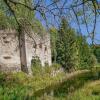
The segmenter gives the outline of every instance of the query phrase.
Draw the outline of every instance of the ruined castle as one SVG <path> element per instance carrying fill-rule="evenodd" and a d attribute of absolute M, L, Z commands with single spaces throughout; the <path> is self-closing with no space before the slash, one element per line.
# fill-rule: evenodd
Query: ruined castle
<path fill-rule="evenodd" d="M 18 71 L 21 70 L 21 59 L 20 55 L 19 44 L 18 35 L 16 30 L 6 29 L 4 30 L 0 30 L 0 70 Z M 24 57 L 22 53 L 22 55 L 23 61 L 25 56 L 26 58 L 26 63 L 29 69 L 30 69 L 31 65 L 31 60 L 36 56 L 38 56 L 41 62 L 42 66 L 45 66 L 45 63 L 48 63 L 48 65 L 51 65 L 51 57 L 50 40 L 50 36 L 48 34 L 44 34 L 43 36 L 38 35 L 33 32 L 32 32 L 30 37 L 28 34 L 25 34 L 25 38 L 24 40 L 26 41 L 22 41 L 24 44 L 24 49 L 22 46 L 22 50 L 23 52 L 23 49 L 26 54 Z"/>

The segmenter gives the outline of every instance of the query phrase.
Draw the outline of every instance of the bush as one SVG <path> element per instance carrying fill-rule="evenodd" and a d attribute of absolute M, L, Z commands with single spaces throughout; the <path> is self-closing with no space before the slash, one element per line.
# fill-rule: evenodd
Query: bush
<path fill-rule="evenodd" d="M 94 49 L 94 54 L 96 57 L 99 64 L 100 62 L 100 45 L 97 45 L 93 47 Z"/>
<path fill-rule="evenodd" d="M 31 62 L 31 66 L 33 74 L 33 75 L 41 73 L 42 68 L 40 59 L 38 59 L 40 58 L 36 56 L 35 58 L 34 56 Z"/>
<path fill-rule="evenodd" d="M 33 76 L 40 76 L 40 77 L 45 75 L 49 75 L 50 76 L 54 70 L 55 71 L 56 71 L 60 69 L 61 67 L 61 65 L 57 64 L 56 63 L 51 65 L 50 67 L 47 62 L 46 64 L 45 62 L 45 66 L 42 66 L 40 61 L 39 57 L 33 57 L 33 58 L 31 62 L 32 64 L 32 68 Z"/>
<path fill-rule="evenodd" d="M 41 62 L 38 56 L 34 56 L 36 57 L 33 57 L 31 63 L 33 68 L 34 67 L 41 66 Z"/>
<path fill-rule="evenodd" d="M 95 67 L 97 65 L 97 61 L 96 57 L 92 54 L 89 61 L 89 65 L 92 67 Z"/>
<path fill-rule="evenodd" d="M 62 68 L 60 64 L 53 63 L 52 66 L 55 70 L 60 70 L 58 69 Z"/>
<path fill-rule="evenodd" d="M 77 39 L 78 53 L 79 61 L 79 65 L 78 69 L 89 69 L 95 66 L 97 62 L 96 57 L 94 56 L 92 51 L 89 45 L 86 41 L 86 38 L 82 36 L 78 36 Z"/>

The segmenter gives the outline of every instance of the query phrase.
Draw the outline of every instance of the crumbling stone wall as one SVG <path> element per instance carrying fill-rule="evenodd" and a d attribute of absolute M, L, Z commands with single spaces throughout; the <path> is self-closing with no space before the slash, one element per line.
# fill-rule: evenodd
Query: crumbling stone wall
<path fill-rule="evenodd" d="M 33 34 L 33 36 L 29 38 L 26 34 L 26 51 L 27 59 L 28 61 L 27 62 L 29 67 L 31 63 L 30 61 L 32 60 L 32 57 L 37 56 L 39 57 L 41 62 L 42 66 L 45 66 L 45 63 L 48 63 L 48 65 L 51 65 L 51 55 L 50 42 L 50 38 L 48 34 L 46 34 L 42 37 L 36 34 Z M 34 41 L 33 40 L 34 37 Z M 33 42 L 35 41 L 35 43 Z"/>
<path fill-rule="evenodd" d="M 20 59 L 19 52 L 18 43 L 18 39 L 16 35 L 18 34 L 13 30 L 14 31 L 10 30 L 0 30 L 0 69 L 3 70 L 20 70 Z"/>
<path fill-rule="evenodd" d="M 21 69 L 20 58 L 20 53 L 19 46 L 18 35 L 16 31 L 14 30 L 0 30 L 0 69 L 3 70 L 11 70 L 15 71 L 13 70 L 17 71 L 15 70 L 19 71 Z M 36 34 L 35 34 L 32 32 L 31 36 L 27 36 L 29 35 L 25 34 L 25 43 L 26 53 L 27 65 L 30 69 L 31 63 L 31 61 L 34 56 L 38 56 L 40 59 L 42 66 L 44 66 L 46 62 L 47 63 L 50 65 L 51 65 L 51 56 L 50 41 L 50 36 L 48 34 L 44 34 L 42 37 Z"/>

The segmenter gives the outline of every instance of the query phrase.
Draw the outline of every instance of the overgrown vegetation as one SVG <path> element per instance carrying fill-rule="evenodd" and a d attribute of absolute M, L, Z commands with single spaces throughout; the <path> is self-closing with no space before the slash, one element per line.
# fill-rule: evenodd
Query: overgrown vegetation
<path fill-rule="evenodd" d="M 98 100 L 100 99 L 100 83 L 95 85 L 94 83 L 93 87 L 86 86 L 88 85 L 84 86 L 87 82 L 89 82 L 100 79 L 100 69 L 99 71 L 100 63 L 100 46 L 90 46 L 87 42 L 87 38 L 80 33 L 77 33 L 69 24 L 69 20 L 73 22 L 73 15 L 77 20 L 77 21 L 79 27 L 80 29 L 80 23 L 86 24 L 87 32 L 92 41 L 93 44 L 94 42 L 95 34 L 96 20 L 98 12 L 95 10 L 99 8 L 97 1 L 91 0 L 72 0 L 72 2 L 67 2 L 71 0 L 50 0 L 53 2 L 47 2 L 44 0 L 0 0 L 0 30 L 9 29 L 14 29 L 18 30 L 19 34 L 18 36 L 20 37 L 20 34 L 25 34 L 20 30 L 25 30 L 26 32 L 24 33 L 30 33 L 31 29 L 38 34 L 42 36 L 45 32 L 46 33 L 44 25 L 44 20 L 45 20 L 47 25 L 45 26 L 49 26 L 47 23 L 51 21 L 51 19 L 56 19 L 59 25 L 56 25 L 55 20 L 52 24 L 58 28 L 53 27 L 49 29 L 51 34 L 51 42 L 52 58 L 53 62 L 52 66 L 48 66 L 46 63 L 44 67 L 41 66 L 41 64 L 40 60 L 37 56 L 32 59 L 32 76 L 28 76 L 28 75 L 22 72 L 16 73 L 4 73 L 0 72 L 0 100 L 67 100 L 65 99 L 72 100 L 89 100 L 93 99 Z M 93 20 L 94 26 L 92 32 L 89 32 L 88 27 L 88 23 L 87 21 L 88 19 L 87 15 L 92 16 L 91 20 Z M 36 17 L 36 14 L 44 19 L 40 22 Z M 95 14 L 95 20 L 92 19 Z M 81 19 L 80 17 L 82 17 L 81 21 L 77 19 Z M 23 46 L 21 45 L 20 45 L 20 49 Z M 63 3 L 63 7 L 61 3 L 61 1 Z M 76 9 L 74 9 L 78 6 L 80 6 Z M 53 16 L 51 17 L 49 19 L 49 16 Z M 90 8 L 92 12 L 89 10 Z M 83 8 L 82 6 L 79 5 L 83 5 Z M 81 71 L 77 71 L 80 70 L 81 68 Z M 61 17 L 64 16 L 66 17 Z M 61 68 L 63 67 L 64 69 Z M 20 40 L 19 43 L 20 44 Z"/>
<path fill-rule="evenodd" d="M 41 22 L 37 19 L 35 17 L 35 12 L 31 11 L 23 6 L 24 5 L 16 5 L 16 7 L 13 6 L 15 5 L 12 5 L 13 9 L 15 12 L 16 17 L 19 22 L 20 25 L 21 23 L 22 22 L 24 24 L 22 21 L 23 19 L 24 21 L 27 25 L 28 27 L 30 24 L 31 27 L 34 31 L 35 32 L 38 34 L 42 35 L 42 34 L 46 32 L 44 27 L 42 26 Z M 13 29 L 18 29 L 18 27 L 19 27 L 17 22 L 16 21 L 16 20 L 13 15 L 13 14 L 6 5 L 3 1 L 4 0 L 0 0 L 0 29 L 8 29 L 6 28 L 10 29 L 8 28 Z M 20 3 L 26 4 L 25 3 L 29 6 L 33 5 L 32 4 L 32 0 L 30 0 L 27 2 L 23 1 L 25 0 L 20 0 Z"/>
<path fill-rule="evenodd" d="M 82 89 L 79 89 L 73 93 L 68 96 L 65 97 L 69 100 L 79 100 L 77 99 L 82 100 L 99 100 L 100 98 L 100 81 L 93 81 L 95 82 L 90 82 L 85 85 Z M 70 96 L 73 95 L 73 97 Z M 83 99 L 83 97 L 84 97 L 84 98 Z"/>
<path fill-rule="evenodd" d="M 76 42 L 76 36 L 74 30 L 69 27 L 71 26 L 69 26 L 67 21 L 65 20 L 67 19 L 62 19 L 61 25 L 59 30 L 58 31 L 58 37 L 56 43 L 57 58 L 55 59 L 57 59 L 57 63 L 61 64 L 63 68 L 64 67 L 67 71 L 69 71 L 73 70 L 77 67 L 78 63 L 77 48 L 76 45 L 77 45 Z"/>
<path fill-rule="evenodd" d="M 0 99 L 3 100 L 15 100 L 13 99 L 20 100 L 24 100 L 22 99 L 28 100 L 26 99 L 30 100 L 34 100 L 35 98 L 34 93 L 39 90 L 42 89 L 43 89 L 48 86 L 52 84 L 56 84 L 55 83 L 60 81 L 61 80 L 63 79 L 61 78 L 65 76 L 65 73 L 61 72 L 60 73 L 55 75 L 55 76 L 51 73 L 55 67 L 47 67 L 44 69 L 38 66 L 39 67 L 34 67 L 33 76 L 35 77 L 31 77 L 26 74 L 22 72 L 16 73 L 1 73 L 0 71 Z"/>
<path fill-rule="evenodd" d="M 77 42 L 78 50 L 79 64 L 79 69 L 90 69 L 96 66 L 97 64 L 97 60 L 94 54 L 93 55 L 93 51 L 89 44 L 87 42 L 85 37 L 81 36 L 77 36 Z"/>
<path fill-rule="evenodd" d="M 91 68 L 96 66 L 97 64 L 97 60 L 95 56 L 96 54 L 98 55 L 97 58 L 99 58 L 99 54 L 100 52 L 95 50 L 94 51 L 96 53 L 93 53 L 93 47 L 92 49 L 91 46 L 87 43 L 86 38 L 85 36 L 80 35 L 73 30 L 68 23 L 65 18 L 63 18 L 61 24 L 61 25 L 59 30 L 55 29 L 54 28 L 50 30 L 51 34 L 51 45 L 53 46 L 52 49 L 53 58 L 52 56 L 53 61 L 58 63 L 68 71 L 71 71 L 79 69 L 91 69 Z"/>
<path fill-rule="evenodd" d="M 94 54 L 96 57 L 99 64 L 100 62 L 100 45 L 98 43 L 96 46 L 95 44 L 93 48 L 94 48 L 93 52 L 94 50 Z"/>
<path fill-rule="evenodd" d="M 79 88 L 83 87 L 88 81 L 96 80 L 100 78 L 100 70 L 98 69 L 96 69 L 91 71 L 87 70 L 82 72 L 78 72 L 71 74 L 69 74 L 65 75 L 64 73 L 60 73 L 55 76 L 49 75 L 52 74 L 45 70 L 45 73 L 41 73 L 44 71 L 39 71 L 39 73 L 34 74 L 34 77 L 30 77 L 26 75 L 27 74 L 21 72 L 17 73 L 11 73 L 3 74 L 5 73 L 0 73 L 0 99 L 3 100 L 15 100 L 13 99 L 20 100 L 24 99 L 33 100 L 41 100 L 43 98 L 44 100 L 48 100 L 46 98 L 50 97 L 49 99 L 49 100 L 53 100 L 51 98 L 59 100 L 60 98 L 64 100 L 64 99 L 66 100 L 66 97 L 72 93 Z M 52 96 L 50 95 L 53 90 L 54 95 Z M 46 93 L 49 95 L 44 95 Z M 75 98 L 71 99 L 73 100 Z M 79 97 L 80 99 L 80 96 Z"/>
<path fill-rule="evenodd" d="M 45 100 L 49 99 L 50 100 L 54 100 L 52 99 L 57 100 L 67 100 L 65 99 L 70 100 L 75 100 L 73 99 L 78 100 L 78 99 L 80 100 L 82 97 L 82 100 L 84 100 L 83 95 L 83 92 L 80 91 L 82 87 L 83 89 L 84 85 L 87 85 L 87 83 L 91 83 L 92 81 L 99 80 L 100 78 L 100 69 L 95 69 L 95 70 L 93 69 L 92 71 L 86 70 L 88 71 L 84 71 L 80 73 L 81 72 L 77 72 L 72 74 L 67 77 L 66 78 L 63 82 L 59 84 L 60 83 L 53 85 L 55 86 L 48 87 L 43 91 L 42 89 L 42 92 L 46 93 L 47 91 L 47 95 L 43 95 L 39 97 L 42 98 Z M 95 87 L 94 86 L 94 91 L 98 93 L 100 93 L 98 90 L 99 90 L 100 90 L 100 87 L 98 87 L 98 89 Z M 93 90 L 90 91 L 89 89 L 89 92 L 87 87 L 86 90 L 87 92 L 84 91 L 84 94 L 87 93 L 92 93 Z M 89 100 L 86 98 L 89 97 L 84 95 L 85 97 L 85 100 Z M 50 94 L 50 90 L 52 92 L 53 90 L 53 95 Z M 99 94 L 97 94 L 98 98 L 100 97 Z M 93 94 L 90 94 L 90 98 L 92 98 L 91 95 Z M 39 93 L 38 91 L 37 96 Z M 97 98 L 96 100 L 98 100 Z"/>

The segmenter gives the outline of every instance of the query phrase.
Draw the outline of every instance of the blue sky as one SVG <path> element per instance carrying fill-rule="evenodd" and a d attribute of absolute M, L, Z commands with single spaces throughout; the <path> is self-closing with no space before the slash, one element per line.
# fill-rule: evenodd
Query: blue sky
<path fill-rule="evenodd" d="M 96 44 L 100 44 L 100 17 L 98 17 L 98 19 L 97 19 L 96 29 L 95 29 L 95 38 L 96 40 L 95 41 Z M 87 35 L 87 29 L 86 29 L 86 25 L 83 24 L 83 25 L 80 25 L 82 34 Z M 75 28 L 76 30 L 79 30 L 79 28 L 78 26 L 77 23 L 75 24 L 75 23 L 72 24 L 72 27 Z M 88 25 L 88 28 L 90 33 L 93 30 L 93 26 Z M 51 3 L 51 0 L 45 0 L 47 4 L 47 5 Z M 49 18 L 49 21 L 52 21 L 52 22 L 55 21 L 52 18 Z M 70 4 L 73 0 L 67 0 Z M 91 43 L 91 40 L 90 39 L 88 39 L 88 42 Z M 40 17 L 37 13 L 37 17 Z M 56 25 L 55 23 L 52 24 Z M 100 0 L 98 0 L 100 2 Z M 45 23 L 43 22 L 43 24 Z M 63 1 L 63 0 L 62 1 Z M 74 22 L 74 21 L 73 21 Z M 99 40 L 99 41 L 98 41 Z"/>
<path fill-rule="evenodd" d="M 95 42 L 96 44 L 100 44 L 100 16 L 97 20 L 97 22 L 95 32 Z M 82 34 L 84 35 L 88 35 L 87 29 L 85 24 L 81 25 L 80 24 Z M 72 27 L 76 29 L 74 30 L 79 30 L 79 28 L 77 24 L 72 24 Z M 93 26 L 88 25 L 89 32 L 91 32 L 93 30 Z M 91 39 L 89 38 L 87 39 L 88 43 L 92 44 L 91 43 Z"/>

